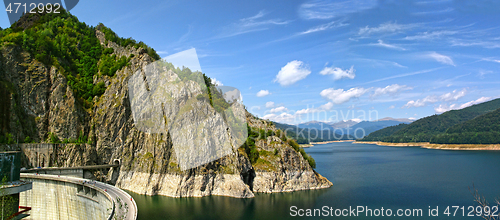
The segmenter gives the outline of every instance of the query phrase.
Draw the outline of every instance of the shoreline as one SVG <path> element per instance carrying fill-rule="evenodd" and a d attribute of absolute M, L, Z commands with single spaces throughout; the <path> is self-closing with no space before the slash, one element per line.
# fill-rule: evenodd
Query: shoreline
<path fill-rule="evenodd" d="M 343 142 L 355 142 L 355 140 L 338 140 L 336 141 L 331 141 L 315 142 L 310 142 L 311 145 L 315 145 L 326 144 L 332 143 Z"/>
<path fill-rule="evenodd" d="M 381 146 L 405 147 L 418 147 L 430 149 L 451 150 L 500 150 L 500 144 L 432 144 L 428 142 L 410 143 L 392 143 L 376 141 L 356 141 L 352 143 L 363 144 L 375 144 Z"/>
<path fill-rule="evenodd" d="M 309 144 L 299 144 L 300 147 L 305 148 L 313 147 L 315 145 Z"/>

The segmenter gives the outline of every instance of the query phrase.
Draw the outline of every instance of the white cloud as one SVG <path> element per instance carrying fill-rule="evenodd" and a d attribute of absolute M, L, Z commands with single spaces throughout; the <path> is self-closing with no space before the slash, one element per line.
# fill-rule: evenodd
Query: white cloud
<path fill-rule="evenodd" d="M 371 27 L 367 26 L 359 29 L 358 34 L 359 35 L 368 35 L 385 33 L 389 33 L 400 32 L 406 29 L 410 29 L 416 25 L 411 24 L 403 25 L 395 23 L 389 22 L 381 24 L 377 27 Z"/>
<path fill-rule="evenodd" d="M 323 90 L 320 94 L 321 96 L 330 100 L 335 104 L 341 104 L 346 102 L 353 98 L 358 98 L 364 94 L 369 90 L 362 88 L 355 87 L 357 88 L 352 88 L 346 91 L 342 89 L 336 89 L 330 88 Z"/>
<path fill-rule="evenodd" d="M 431 52 L 426 55 L 425 56 L 433 59 L 439 62 L 444 64 L 451 65 L 455 66 L 455 65 L 452 59 L 448 56 L 440 54 L 435 52 Z"/>
<path fill-rule="evenodd" d="M 370 44 L 370 45 L 383 47 L 391 49 L 402 50 L 406 50 L 405 48 L 398 46 L 385 43 L 381 40 L 379 38 L 378 43 L 374 44 Z"/>
<path fill-rule="evenodd" d="M 460 105 L 456 104 L 446 105 L 448 104 L 441 104 L 437 107 L 434 109 L 436 113 L 443 113 L 447 111 L 453 110 L 457 110 L 461 109 L 474 105 L 482 103 L 488 101 L 492 99 L 491 97 L 482 97 L 476 100 L 470 101 L 466 103 Z"/>
<path fill-rule="evenodd" d="M 275 105 L 275 103 L 271 101 L 267 102 L 266 101 L 265 107 L 268 108 L 273 108 Z"/>
<path fill-rule="evenodd" d="M 318 110 L 314 108 L 309 108 L 305 109 L 302 109 L 295 112 L 296 115 L 308 114 L 318 112 Z"/>
<path fill-rule="evenodd" d="M 371 96 L 371 97 L 375 97 L 380 95 L 389 94 L 394 94 L 399 92 L 401 91 L 414 89 L 411 87 L 409 87 L 405 85 L 393 84 L 394 85 L 389 85 L 383 88 L 375 88 L 374 92 Z"/>
<path fill-rule="evenodd" d="M 440 104 L 439 106 L 434 109 L 436 113 L 441 113 L 451 110 L 458 109 L 457 105 L 455 104 L 449 105 L 449 106 L 446 104 Z"/>
<path fill-rule="evenodd" d="M 314 113 L 322 111 L 327 111 L 332 109 L 334 104 L 331 102 L 327 102 L 329 103 L 324 104 L 317 108 L 308 108 L 299 110 L 295 112 L 295 115 L 299 115 L 308 114 Z"/>
<path fill-rule="evenodd" d="M 331 102 L 329 102 L 325 104 L 320 106 L 318 109 L 323 110 L 329 110 L 333 108 L 333 103 Z"/>
<path fill-rule="evenodd" d="M 255 95 L 258 97 L 262 97 L 272 94 L 267 90 L 261 90 Z"/>
<path fill-rule="evenodd" d="M 395 107 L 395 105 L 391 105 L 388 109 L 394 109 Z"/>
<path fill-rule="evenodd" d="M 215 78 L 211 78 L 211 83 L 216 86 L 223 86 L 223 83 L 222 83 Z"/>
<path fill-rule="evenodd" d="M 411 36 L 407 36 L 403 39 L 408 40 L 432 40 L 437 38 L 441 38 L 442 36 L 453 35 L 459 32 L 455 31 L 434 31 L 432 32 L 426 32 L 420 33 L 417 35 Z"/>
<path fill-rule="evenodd" d="M 273 121 L 283 123 L 288 123 L 290 124 L 295 122 L 295 116 L 291 114 L 287 113 L 282 113 L 278 115 L 276 114 L 268 114 L 262 117 L 263 119 L 267 119 Z"/>
<path fill-rule="evenodd" d="M 486 41 L 474 39 L 475 40 L 469 40 L 457 39 L 453 39 L 455 40 L 451 40 L 451 46 L 462 46 L 464 47 L 477 46 L 490 49 L 500 48 L 500 43 L 497 41 Z"/>
<path fill-rule="evenodd" d="M 440 99 L 443 101 L 455 101 L 462 97 L 466 95 L 467 91 L 465 88 L 460 91 L 454 90 L 453 92 L 447 93 L 444 94 L 440 96 Z"/>
<path fill-rule="evenodd" d="M 334 17 L 367 9 L 371 8 L 377 5 L 377 0 L 356 0 L 334 1 L 317 0 L 313 0 L 302 4 L 299 8 L 299 15 L 304 19 L 329 19 Z"/>
<path fill-rule="evenodd" d="M 222 32 L 217 38 L 222 38 L 235 36 L 243 34 L 257 31 L 261 31 L 269 29 L 272 25 L 284 25 L 289 23 L 289 21 L 285 21 L 278 19 L 272 19 L 264 20 L 262 19 L 267 13 L 262 10 L 262 11 L 253 16 L 241 19 L 237 22 L 225 27 Z"/>
<path fill-rule="evenodd" d="M 454 9 L 452 8 L 447 8 L 442 10 L 428 11 L 424 12 L 420 12 L 412 13 L 415 15 L 425 15 L 434 14 L 438 14 L 454 11 Z"/>
<path fill-rule="evenodd" d="M 321 75 L 333 75 L 334 80 L 339 80 L 343 78 L 355 79 L 355 70 L 352 65 L 350 69 L 342 70 L 341 68 L 335 67 L 326 67 L 322 70 L 320 72 Z"/>
<path fill-rule="evenodd" d="M 283 67 L 281 69 L 277 75 L 274 81 L 279 83 L 283 86 L 287 86 L 295 83 L 298 81 L 303 79 L 307 77 L 311 72 L 308 67 L 305 66 L 302 61 L 295 60 L 288 63 Z"/>
<path fill-rule="evenodd" d="M 492 99 L 491 97 L 483 97 L 479 98 L 479 99 L 468 102 L 461 105 L 460 108 L 464 108 L 474 105 L 482 103 L 488 101 Z"/>
<path fill-rule="evenodd" d="M 465 96 L 467 92 L 467 88 L 465 88 L 459 91 L 455 90 L 451 92 L 443 94 L 439 96 L 434 95 L 430 95 L 421 100 L 419 99 L 415 101 L 411 100 L 401 108 L 421 107 L 425 106 L 429 104 L 435 103 L 440 101 L 444 102 L 455 101 Z M 445 104 L 441 104 L 438 108 L 440 108 L 440 110 L 444 110 L 448 108 L 456 107 L 457 108 L 461 106 L 451 105 L 449 106 Z"/>
<path fill-rule="evenodd" d="M 333 28 L 341 27 L 343 26 L 347 26 L 348 24 L 343 23 L 340 21 L 334 21 L 314 27 L 307 30 L 303 32 L 297 33 L 300 35 L 308 34 L 321 31 L 327 30 Z"/>
<path fill-rule="evenodd" d="M 415 101 L 412 100 L 408 102 L 403 107 L 403 108 L 420 107 L 426 106 L 427 104 L 434 103 L 439 101 L 437 97 L 434 95 L 430 95 L 432 96 L 428 96 L 421 100 L 422 99 L 419 99 Z"/>
<path fill-rule="evenodd" d="M 500 60 L 488 58 L 484 58 L 481 60 L 492 62 L 500 63 Z"/>
<path fill-rule="evenodd" d="M 286 107 L 282 106 L 280 107 L 274 108 L 270 110 L 270 113 L 274 113 L 283 112 L 289 111 L 288 110 Z"/>

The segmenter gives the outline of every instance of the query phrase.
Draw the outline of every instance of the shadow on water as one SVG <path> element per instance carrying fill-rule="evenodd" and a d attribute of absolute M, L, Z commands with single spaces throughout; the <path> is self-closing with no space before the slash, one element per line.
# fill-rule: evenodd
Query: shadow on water
<path fill-rule="evenodd" d="M 254 198 L 248 198 L 244 199 L 221 196 L 212 196 L 197 198 L 174 198 L 163 196 L 150 196 L 142 195 L 127 191 L 135 200 L 139 210 L 138 219 L 144 219 L 148 220 L 159 219 L 184 219 L 191 220 L 205 219 L 209 220 L 214 219 L 285 219 L 290 218 L 290 206 L 296 206 L 306 208 L 313 208 L 316 204 L 317 198 L 330 189 L 322 189 L 320 190 L 308 190 L 293 192 L 268 194 L 262 193 L 256 194 Z"/>

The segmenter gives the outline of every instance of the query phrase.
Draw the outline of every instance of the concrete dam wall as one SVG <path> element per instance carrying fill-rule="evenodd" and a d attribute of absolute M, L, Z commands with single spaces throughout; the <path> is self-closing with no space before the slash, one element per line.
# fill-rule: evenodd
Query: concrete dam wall
<path fill-rule="evenodd" d="M 113 200 L 109 194 L 103 190 L 88 183 L 83 182 L 56 176 L 27 174 L 22 173 L 21 178 L 28 181 L 32 181 L 32 190 L 21 193 L 19 199 L 20 206 L 24 206 L 31 207 L 30 219 L 52 219 L 56 220 L 61 219 L 112 219 L 114 212 L 114 205 Z"/>

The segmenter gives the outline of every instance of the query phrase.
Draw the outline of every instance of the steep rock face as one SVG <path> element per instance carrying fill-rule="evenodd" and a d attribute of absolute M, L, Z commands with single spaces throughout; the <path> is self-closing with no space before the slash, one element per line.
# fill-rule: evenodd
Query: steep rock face
<path fill-rule="evenodd" d="M 54 67 L 48 67 L 36 60 L 32 58 L 30 54 L 25 52 L 19 46 L 3 46 L 1 50 L 0 79 L 2 86 L 7 88 L 10 94 L 6 97 L 2 97 L 2 104 L 9 104 L 10 106 L 8 115 L 2 117 L 2 120 L 9 121 L 9 127 L 10 133 L 15 134 L 15 141 L 22 141 L 27 137 L 38 142 L 46 140 L 48 132 L 53 133 L 60 138 L 77 137 L 79 132 L 85 130 L 86 122 L 88 119 L 88 114 L 78 105 L 72 91 L 67 84 L 66 78 Z"/>
<path fill-rule="evenodd" d="M 54 67 L 47 67 L 16 46 L 3 46 L 0 78 L 2 82 L 2 91 L 8 91 L 9 99 L 3 99 L 1 104 L 10 105 L 7 116 L 2 116 L 8 123 L 8 130 L 22 140 L 27 136 L 38 142 L 47 141 L 49 131 L 61 139 L 75 138 L 82 134 L 89 137 L 88 144 L 76 144 L 58 150 L 55 165 L 68 167 L 97 164 L 111 164 L 118 160 L 121 166 L 106 174 L 109 182 L 115 183 L 118 187 L 142 194 L 181 197 L 219 195 L 244 198 L 253 197 L 255 192 L 280 192 L 330 187 L 331 183 L 312 169 L 306 160 L 287 143 L 275 136 L 256 141 L 260 156 L 256 163 L 251 164 L 244 150 L 238 149 L 220 159 L 192 169 L 181 171 L 178 160 L 173 149 L 173 138 L 170 133 L 160 134 L 148 134 L 140 131 L 134 126 L 128 91 L 128 80 L 138 70 L 153 62 L 144 49 L 131 47 L 124 48 L 110 41 L 106 41 L 100 31 L 95 32 L 104 47 L 114 48 L 114 54 L 128 57 L 133 54 L 130 64 L 116 72 L 115 76 L 95 78 L 94 82 L 103 81 L 106 86 L 106 91 L 102 96 L 94 98 L 94 106 L 90 109 L 84 109 L 78 102 L 65 77 Z M 248 116 L 250 126 L 277 131 L 275 127 L 268 122 Z M 196 124 L 197 113 L 189 110 L 182 119 L 183 124 Z M 212 114 L 213 110 L 207 107 L 209 103 L 197 103 L 204 114 Z"/>
<path fill-rule="evenodd" d="M 286 142 L 275 136 L 272 136 L 262 140 L 255 141 L 260 153 L 259 158 L 254 165 L 255 171 L 255 177 L 253 181 L 253 192 L 260 192 L 269 193 L 278 192 L 285 192 L 301 190 L 327 188 L 333 184 L 322 176 L 314 171 L 306 160 Z M 251 127 L 269 130 L 277 132 L 276 127 L 268 122 L 249 116 L 248 121 Z"/>

